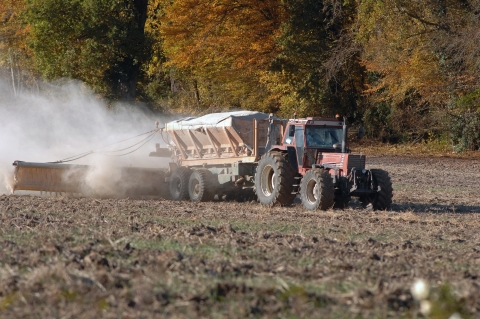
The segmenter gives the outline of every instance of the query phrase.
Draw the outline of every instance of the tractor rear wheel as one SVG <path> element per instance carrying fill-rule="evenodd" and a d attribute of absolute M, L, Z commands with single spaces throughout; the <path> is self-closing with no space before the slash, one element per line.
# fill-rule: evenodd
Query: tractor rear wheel
<path fill-rule="evenodd" d="M 202 202 L 214 200 L 213 199 L 215 195 L 215 191 L 213 183 L 213 174 L 209 170 L 205 169 L 198 169 L 193 171 L 193 172 L 190 176 L 188 184 L 188 194 L 191 200 L 195 202 Z"/>
<path fill-rule="evenodd" d="M 312 210 L 316 210 L 319 208 L 322 210 L 326 210 L 330 208 L 334 205 L 335 191 L 333 181 L 331 176 L 326 169 L 316 168 L 307 172 L 302 179 L 300 188 L 300 192 L 302 203 L 306 209 Z"/>
<path fill-rule="evenodd" d="M 174 200 L 184 200 L 188 198 L 188 184 L 190 176 L 192 173 L 191 169 L 184 167 L 179 167 L 173 171 L 170 177 L 169 187 L 170 191 L 171 198 Z"/>
<path fill-rule="evenodd" d="M 393 192 L 391 179 L 390 178 L 388 172 L 380 169 L 371 169 L 370 171 L 372 174 L 372 189 L 377 190 L 376 194 L 368 196 L 363 196 L 359 199 L 363 207 L 365 208 L 371 205 L 374 210 L 389 210 L 392 203 Z"/>
<path fill-rule="evenodd" d="M 263 155 L 258 164 L 255 176 L 255 191 L 259 201 L 262 205 L 271 206 L 278 204 L 285 206 L 291 205 L 296 197 L 296 194 L 292 194 L 293 190 L 294 178 L 296 174 L 288 161 L 287 154 L 279 152 L 270 152 Z"/>

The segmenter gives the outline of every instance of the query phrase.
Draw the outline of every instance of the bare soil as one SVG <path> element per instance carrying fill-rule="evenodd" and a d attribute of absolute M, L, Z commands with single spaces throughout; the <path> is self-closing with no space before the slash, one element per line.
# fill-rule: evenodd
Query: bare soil
<path fill-rule="evenodd" d="M 480 318 L 480 159 L 468 159 L 380 156 L 367 158 L 369 168 L 381 168 L 389 171 L 394 187 L 394 200 L 391 212 L 364 210 L 354 201 L 349 209 L 308 212 L 300 206 L 265 208 L 255 202 L 222 202 L 196 203 L 161 200 L 101 199 L 7 195 L 0 196 L 0 318 L 213 318 L 258 317 L 292 318 L 299 317 L 328 318 L 417 318 L 419 306 L 409 291 L 414 280 L 421 277 L 432 287 L 429 299 L 434 307 L 432 318 L 447 318 L 456 311 L 463 317 Z"/>

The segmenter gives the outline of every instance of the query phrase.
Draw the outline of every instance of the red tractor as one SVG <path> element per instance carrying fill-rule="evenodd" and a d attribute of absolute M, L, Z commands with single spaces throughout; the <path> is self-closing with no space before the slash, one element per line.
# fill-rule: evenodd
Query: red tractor
<path fill-rule="evenodd" d="M 347 146 L 347 126 L 345 122 L 335 118 L 304 118 L 288 120 L 280 141 L 261 157 L 258 163 L 255 175 L 255 191 L 261 204 L 269 206 L 278 203 L 282 205 L 288 205 L 292 204 L 297 194 L 300 194 L 301 201 L 306 209 L 313 210 L 320 209 L 325 210 L 332 207 L 345 208 L 350 201 L 352 196 L 357 197 L 363 206 L 379 210 L 389 209 L 392 202 L 392 185 L 388 172 L 380 169 L 365 169 L 365 155 L 351 154 Z"/>
<path fill-rule="evenodd" d="M 374 209 L 384 210 L 389 208 L 392 202 L 392 186 L 388 173 L 378 169 L 365 170 L 365 156 L 351 154 L 347 146 L 347 126 L 345 122 L 336 118 L 310 118 L 281 120 L 265 113 L 245 111 L 215 113 L 196 118 L 187 118 L 167 123 L 162 131 L 169 135 L 164 141 L 169 145 L 172 161 L 166 177 L 172 200 L 208 201 L 216 196 L 235 199 L 250 198 L 256 194 L 261 204 L 269 206 L 277 204 L 291 205 L 299 193 L 303 204 L 308 210 L 327 209 L 334 207 L 343 208 L 347 206 L 352 196 L 356 196 L 365 207 L 370 206 Z M 151 156 L 165 156 L 158 144 L 157 149 Z"/>

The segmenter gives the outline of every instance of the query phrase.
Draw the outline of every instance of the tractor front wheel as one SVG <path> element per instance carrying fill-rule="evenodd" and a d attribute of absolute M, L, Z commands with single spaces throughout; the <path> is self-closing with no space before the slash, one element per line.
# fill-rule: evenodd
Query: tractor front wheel
<path fill-rule="evenodd" d="M 319 208 L 322 210 L 326 210 L 330 208 L 334 205 L 335 191 L 332 178 L 328 171 L 321 168 L 316 168 L 307 172 L 302 179 L 300 188 L 300 192 L 302 203 L 307 210 L 316 210 Z"/>

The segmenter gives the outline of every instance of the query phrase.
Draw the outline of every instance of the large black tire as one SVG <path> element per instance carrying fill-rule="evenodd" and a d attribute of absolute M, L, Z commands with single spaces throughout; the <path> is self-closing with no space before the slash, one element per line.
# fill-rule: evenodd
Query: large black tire
<path fill-rule="evenodd" d="M 188 184 L 188 194 L 190 198 L 193 202 L 201 202 L 210 201 L 214 199 L 215 193 L 215 186 L 213 182 L 213 174 L 209 170 L 205 169 L 195 169 L 190 176 Z"/>
<path fill-rule="evenodd" d="M 288 161 L 288 157 L 286 153 L 276 152 L 270 152 L 263 155 L 258 164 L 255 176 L 255 191 L 259 201 L 262 205 L 271 206 L 278 204 L 285 206 L 291 205 L 296 197 L 296 194 L 292 194 L 293 190 L 294 178 L 296 174 Z"/>
<path fill-rule="evenodd" d="M 334 205 L 335 191 L 332 177 L 327 170 L 320 168 L 316 168 L 307 172 L 302 179 L 300 187 L 300 194 L 302 203 L 306 209 L 313 210 L 321 209 L 322 210 L 326 210 L 330 208 Z"/>
<path fill-rule="evenodd" d="M 170 191 L 170 195 L 172 200 L 184 200 L 188 199 L 188 184 L 190 176 L 192 173 L 191 169 L 184 167 L 179 167 L 173 171 L 170 177 L 169 187 Z"/>
<path fill-rule="evenodd" d="M 377 193 L 373 195 L 360 197 L 360 201 L 364 208 L 370 207 L 376 210 L 389 210 L 392 203 L 393 193 L 392 183 L 390 178 L 388 172 L 380 169 L 371 169 L 370 171 L 372 174 L 372 188 L 377 190 Z"/>

